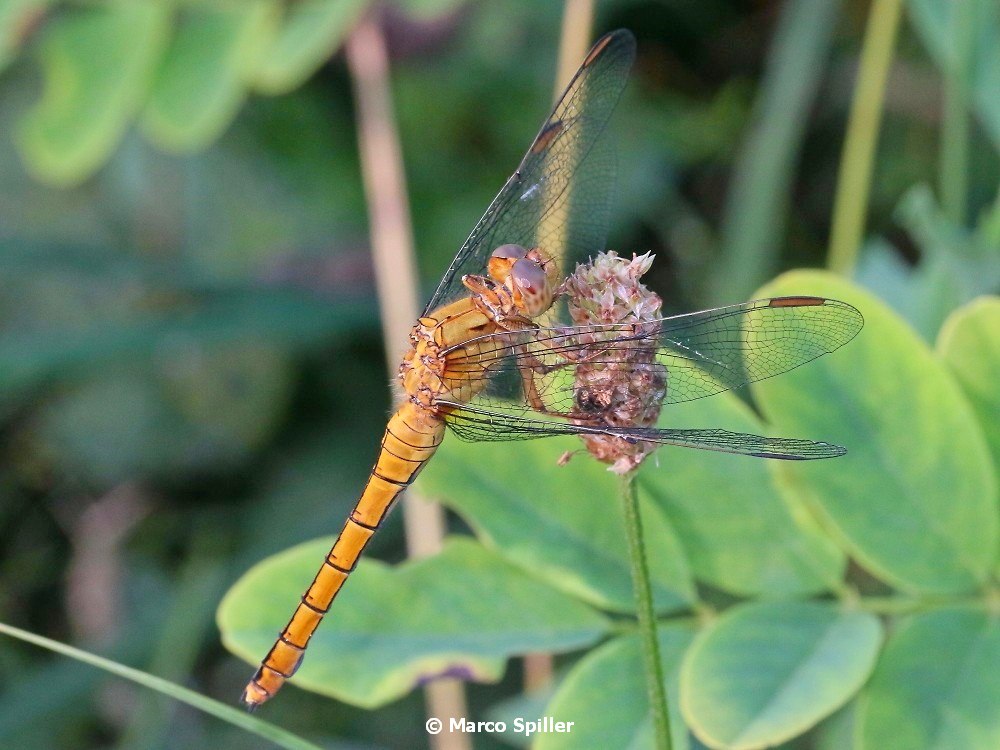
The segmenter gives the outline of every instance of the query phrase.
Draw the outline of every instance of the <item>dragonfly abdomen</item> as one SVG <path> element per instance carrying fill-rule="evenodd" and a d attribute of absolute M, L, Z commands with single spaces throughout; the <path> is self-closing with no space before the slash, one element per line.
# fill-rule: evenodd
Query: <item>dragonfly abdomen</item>
<path fill-rule="evenodd" d="M 368 541 L 384 520 L 397 496 L 411 483 L 436 450 L 443 437 L 445 424 L 434 415 L 410 402 L 405 402 L 390 419 L 383 437 L 380 452 L 361 496 L 341 532 L 288 623 L 279 636 L 244 691 L 242 700 L 251 710 L 271 698 L 296 671 L 311 637 L 355 566 Z"/>

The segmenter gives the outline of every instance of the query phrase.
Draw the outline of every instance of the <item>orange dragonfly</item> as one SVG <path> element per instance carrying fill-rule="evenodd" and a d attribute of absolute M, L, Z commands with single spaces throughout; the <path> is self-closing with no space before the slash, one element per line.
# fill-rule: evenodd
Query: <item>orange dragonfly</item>
<path fill-rule="evenodd" d="M 308 642 L 399 494 L 411 483 L 442 442 L 447 425 L 463 440 L 515 440 L 562 434 L 593 435 L 780 459 L 818 459 L 843 455 L 845 449 L 828 443 L 740 434 L 717 429 L 676 429 L 617 425 L 598 409 L 584 407 L 574 386 L 574 373 L 581 362 L 593 363 L 620 347 L 643 345 L 666 373 L 663 405 L 700 398 L 782 373 L 842 346 L 858 332 L 864 322 L 858 310 L 840 301 L 806 296 L 767 299 L 658 319 L 653 327 L 614 323 L 589 326 L 561 326 L 557 291 L 571 263 L 603 248 L 612 188 L 612 163 L 601 136 L 626 84 L 636 51 L 632 33 L 620 29 L 601 38 L 592 48 L 522 160 L 459 251 L 410 334 L 411 347 L 399 369 L 405 397 L 388 423 L 375 464 L 358 502 L 297 608 L 245 689 L 241 700 L 252 710 L 272 697 L 301 664 Z"/>

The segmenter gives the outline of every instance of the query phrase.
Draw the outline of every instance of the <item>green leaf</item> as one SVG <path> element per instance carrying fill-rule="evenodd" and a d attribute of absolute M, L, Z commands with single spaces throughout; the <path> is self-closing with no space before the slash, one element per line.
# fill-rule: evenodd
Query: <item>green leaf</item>
<path fill-rule="evenodd" d="M 0 622 L 0 633 L 16 638 L 93 666 L 142 686 L 149 688 L 203 712 L 221 719 L 282 747 L 292 750 L 319 750 L 317 746 L 281 728 L 254 717 L 236 707 L 225 704 L 177 684 L 104 658 L 5 624 Z"/>
<path fill-rule="evenodd" d="M 1000 391 L 997 386 L 1000 381 L 1000 297 L 991 296 L 980 298 L 953 313 L 943 326 L 937 342 L 937 351 L 956 378 L 977 415 L 992 453 L 995 469 L 1000 470 Z"/>
<path fill-rule="evenodd" d="M 865 317 L 865 327 L 856 338 L 840 350 L 782 376 L 755 384 L 753 392 L 775 434 L 829 441 L 849 448 L 846 457 L 773 468 L 788 475 L 799 496 L 807 500 L 828 527 L 866 568 L 901 589 L 916 592 L 962 592 L 983 584 L 992 566 L 998 541 L 996 481 L 987 447 L 970 406 L 950 374 L 912 330 L 878 300 L 847 281 L 826 273 L 798 271 L 785 274 L 759 291 L 758 295 L 813 294 L 840 299 L 855 305 Z"/>
<path fill-rule="evenodd" d="M 841 611 L 835 605 L 801 602 L 779 602 L 743 605 L 730 610 L 698 637 L 685 657 L 680 684 L 682 710 L 695 735 L 711 747 L 744 750 L 771 746 L 799 735 L 846 703 L 871 673 L 882 637 L 879 619 L 869 613 Z"/>
<path fill-rule="evenodd" d="M 27 167 L 41 180 L 63 186 L 74 185 L 84 180 L 100 167 L 115 148 L 142 102 L 169 34 L 172 9 L 170 3 L 148 2 L 93 4 L 64 10 L 47 24 L 39 49 L 45 80 L 44 96 L 23 118 L 18 129 L 17 144 Z"/>
<path fill-rule="evenodd" d="M 592 651 L 573 666 L 544 714 L 558 721 L 573 722 L 570 733 L 543 733 L 536 737 L 535 750 L 563 750 L 599 748 L 630 748 L 634 750 L 653 747 L 652 721 L 645 684 L 643 659 L 638 635 L 633 634 L 615 639 Z M 692 640 L 692 631 L 678 626 L 664 626 L 658 630 L 661 659 L 666 677 L 673 750 L 687 750 L 688 734 L 678 708 L 678 675 L 682 656 Z"/>
<path fill-rule="evenodd" d="M 942 750 L 996 750 L 1000 742 L 1000 619 L 978 608 L 952 607 L 916 615 L 903 621 L 892 636 L 860 701 L 862 747 L 866 750 L 910 750 L 915 747 Z"/>
<path fill-rule="evenodd" d="M 973 104 L 985 129 L 992 139 L 996 148 L 1000 151 L 1000 98 L 996 93 L 1000 88 L 1000 47 L 996 44 L 1000 35 L 1000 8 L 994 0 L 964 0 L 973 6 L 975 37 L 972 43 L 971 62 L 968 66 L 958 66 L 958 53 L 955 47 L 956 36 L 952 31 L 954 24 L 953 16 L 958 5 L 950 0 L 909 0 L 907 4 L 910 19 L 916 31 L 939 67 L 943 69 L 960 68 L 967 70 L 968 80 L 962 81 L 971 93 Z"/>
<path fill-rule="evenodd" d="M 198 5 L 186 10 L 158 74 L 142 117 L 142 126 L 148 137 L 159 146 L 170 151 L 189 152 L 204 148 L 219 136 L 235 116 L 246 94 L 247 83 L 261 49 L 273 31 L 279 9 L 274 0 L 249 0 L 243 3 L 226 6 Z"/>
<path fill-rule="evenodd" d="M 309 652 L 292 682 L 301 687 L 370 709 L 394 700 L 426 681 L 439 676 L 458 675 L 477 681 L 496 681 L 502 674 L 507 657 L 533 651 L 559 652 L 589 646 L 609 629 L 609 622 L 594 610 L 505 562 L 501 557 L 469 539 L 451 538 L 440 554 L 394 567 L 363 559 L 336 601 L 328 618 L 310 642 Z M 299 592 L 307 587 L 334 540 L 320 539 L 298 546 L 263 561 L 245 574 L 229 591 L 220 605 L 217 618 L 226 647 L 253 664 L 263 657 L 292 610 Z"/>
<path fill-rule="evenodd" d="M 340 46 L 362 14 L 370 4 L 372 0 L 301 0 L 284 8 L 285 17 L 282 26 L 266 49 L 262 53 L 253 75 L 253 84 L 256 89 L 269 94 L 279 94 L 291 91 L 306 81 Z"/>
<path fill-rule="evenodd" d="M 697 579 L 738 596 L 777 596 L 811 593 L 837 586 L 847 560 L 842 552 L 824 535 L 807 514 L 785 503 L 776 487 L 766 461 L 705 451 L 663 448 L 640 470 L 640 485 L 649 491 L 675 528 Z M 716 427 L 764 435 L 766 428 L 732 393 L 671 406 L 662 415 L 660 425 L 681 428 Z"/>
<path fill-rule="evenodd" d="M 607 610 L 634 612 L 631 572 L 616 476 L 585 454 L 562 467 L 555 464 L 561 453 L 582 448 L 578 439 L 552 439 L 547 440 L 476 444 L 448 439 L 422 474 L 418 484 L 423 495 L 440 500 L 460 514 L 480 536 L 516 564 L 546 578 L 561 589 Z M 696 598 L 681 546 L 662 509 L 647 499 L 640 498 L 655 601 L 660 611 L 683 608 Z"/>

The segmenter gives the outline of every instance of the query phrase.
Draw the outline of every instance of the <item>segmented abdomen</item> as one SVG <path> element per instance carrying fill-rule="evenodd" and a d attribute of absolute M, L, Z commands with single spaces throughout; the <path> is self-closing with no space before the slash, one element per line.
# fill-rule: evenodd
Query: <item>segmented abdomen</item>
<path fill-rule="evenodd" d="M 363 493 L 337 539 L 288 623 L 270 650 L 244 691 L 243 702 L 252 709 L 272 697 L 295 671 L 301 661 L 309 641 L 335 597 L 354 568 L 366 544 L 385 518 L 394 500 L 414 479 L 433 454 L 443 438 L 444 422 L 424 410 L 406 401 L 390 419 L 383 438 L 380 452 Z"/>

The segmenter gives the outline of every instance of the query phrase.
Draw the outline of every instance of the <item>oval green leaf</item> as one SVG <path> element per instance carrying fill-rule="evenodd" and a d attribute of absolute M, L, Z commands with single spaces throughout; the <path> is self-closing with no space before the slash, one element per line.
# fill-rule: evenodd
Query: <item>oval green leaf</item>
<path fill-rule="evenodd" d="M 615 639 L 588 654 L 578 662 L 566 676 L 544 714 L 562 722 L 574 722 L 569 732 L 539 734 L 533 747 L 537 750 L 588 750 L 592 748 L 628 748 L 636 750 L 653 747 L 652 721 L 645 684 L 645 671 L 638 634 Z M 689 629 L 677 626 L 667 626 L 658 629 L 661 660 L 666 678 L 673 750 L 687 750 L 688 734 L 678 708 L 678 674 L 683 654 L 690 644 L 693 634 Z"/>
<path fill-rule="evenodd" d="M 587 455 L 576 456 L 566 467 L 555 464 L 562 452 L 579 450 L 582 444 L 574 438 L 554 438 L 545 440 L 504 443 L 468 443 L 454 439 L 447 440 L 419 479 L 419 492 L 454 509 L 487 541 L 514 563 L 546 578 L 559 588 L 606 610 L 634 612 L 632 582 L 617 477 Z M 659 611 L 682 608 L 694 601 L 695 593 L 681 546 L 662 509 L 640 494 L 640 502 L 655 601 Z"/>
<path fill-rule="evenodd" d="M 842 576 L 847 558 L 820 529 L 808 514 L 781 499 L 765 460 L 706 451 L 663 448 L 641 468 L 640 483 L 668 516 L 682 544 L 695 576 L 703 582 L 736 595 L 773 597 L 816 592 L 835 587 Z M 766 428 L 744 403 L 730 393 L 710 398 L 674 405 L 664 410 L 660 425 L 681 428 L 716 427 L 764 435 Z"/>
<path fill-rule="evenodd" d="M 475 681 L 497 681 L 509 656 L 535 651 L 558 652 L 589 646 L 607 632 L 610 623 L 599 613 L 509 564 L 497 554 L 468 539 L 452 538 L 440 554 L 394 567 L 363 559 L 310 643 L 309 651 L 291 683 L 369 709 L 395 700 L 431 678 L 459 675 Z M 298 546 L 267 559 L 247 572 L 229 591 L 218 608 L 217 619 L 226 647 L 254 665 L 264 656 L 327 553 L 334 539 L 320 539 Z"/>
<path fill-rule="evenodd" d="M 46 78 L 42 100 L 27 113 L 18 127 L 17 144 L 27 168 L 40 179 L 61 186 L 76 185 L 97 170 L 115 148 L 142 102 L 168 38 L 172 11 L 171 3 L 131 2 L 95 4 L 65 10 L 48 22 L 39 49 L 39 58 Z"/>
<path fill-rule="evenodd" d="M 865 327 L 855 339 L 839 350 L 784 375 L 754 385 L 753 393 L 776 434 L 827 441 L 848 447 L 846 457 L 777 467 L 790 475 L 800 497 L 807 497 L 819 516 L 858 561 L 878 576 L 904 590 L 918 592 L 959 592 L 977 588 L 988 578 L 1000 534 L 996 503 L 996 481 L 987 447 L 972 410 L 952 377 L 915 332 L 878 300 L 846 280 L 821 272 L 798 271 L 785 274 L 759 291 L 759 296 L 803 294 L 831 297 L 854 304 L 865 317 Z"/>
<path fill-rule="evenodd" d="M 993 458 L 995 468 L 1000 471 L 1000 380 L 1000 297 L 989 296 L 979 298 L 956 311 L 944 322 L 937 343 L 937 350 L 956 378 L 974 409 L 986 436 Z"/>
<path fill-rule="evenodd" d="M 969 607 L 953 607 L 916 615 L 902 622 L 892 636 L 860 701 L 861 747 L 865 750 L 910 750 L 917 748 L 940 750 L 994 750 L 1000 746 L 1000 618 L 981 609 Z"/>
<path fill-rule="evenodd" d="M 285 7 L 282 26 L 262 53 L 253 75 L 253 86 L 260 91 L 269 94 L 286 93 L 298 87 L 336 51 L 372 0 L 301 0 Z"/>
<path fill-rule="evenodd" d="M 881 626 L 877 618 L 865 612 L 845 612 L 829 604 L 801 602 L 775 602 L 740 606 L 728 611 L 709 629 L 701 633 L 687 654 L 681 673 L 681 708 L 691 729 L 708 747 L 747 750 L 771 746 L 799 735 L 846 703 L 867 679 L 873 667 L 881 639 Z"/>
<path fill-rule="evenodd" d="M 141 121 L 145 134 L 161 148 L 177 152 L 190 152 L 204 148 L 216 139 L 230 123 L 245 98 L 248 79 L 261 49 L 272 35 L 277 18 L 278 8 L 273 0 L 249 0 L 243 3 L 214 7 L 210 4 L 185 9 L 176 33 L 157 75 Z"/>

